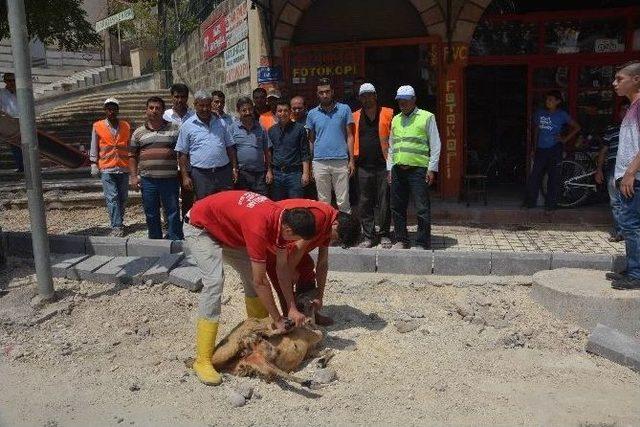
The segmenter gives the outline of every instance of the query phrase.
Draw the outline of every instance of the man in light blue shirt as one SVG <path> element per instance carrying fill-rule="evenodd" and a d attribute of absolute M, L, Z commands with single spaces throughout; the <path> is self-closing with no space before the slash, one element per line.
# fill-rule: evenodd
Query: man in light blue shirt
<path fill-rule="evenodd" d="M 196 114 L 185 121 L 180 128 L 177 144 L 175 149 L 178 153 L 182 184 L 187 189 L 193 189 L 197 200 L 220 191 L 232 189 L 238 173 L 236 153 L 233 141 L 224 122 L 218 117 L 212 114 L 212 97 L 209 92 L 200 90 L 194 96 L 194 105 Z"/>
<path fill-rule="evenodd" d="M 308 112 L 306 123 L 306 127 L 309 131 L 309 139 L 313 156 L 313 173 L 316 184 L 319 200 L 331 204 L 332 189 L 336 195 L 336 201 L 340 212 L 351 213 L 349 197 L 349 179 L 355 171 L 355 163 L 353 155 L 353 120 L 351 110 L 346 104 L 336 102 L 333 98 L 334 94 L 329 79 L 323 78 L 318 80 L 317 93 L 320 102 L 319 106 Z"/>

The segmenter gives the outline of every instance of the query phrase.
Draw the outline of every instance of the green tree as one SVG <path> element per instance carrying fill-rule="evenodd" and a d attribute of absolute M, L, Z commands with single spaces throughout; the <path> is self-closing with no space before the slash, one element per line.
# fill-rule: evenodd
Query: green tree
<path fill-rule="evenodd" d="M 70 51 L 78 51 L 91 46 L 99 46 L 102 41 L 100 37 L 95 31 L 93 27 L 86 19 L 86 12 L 81 8 L 82 0 L 24 0 L 27 22 L 28 33 L 31 38 L 37 38 L 48 45 L 57 45 L 62 49 Z M 9 28 L 7 16 L 7 1 L 17 1 L 15 0 L 0 0 L 0 39 L 9 38 Z"/>

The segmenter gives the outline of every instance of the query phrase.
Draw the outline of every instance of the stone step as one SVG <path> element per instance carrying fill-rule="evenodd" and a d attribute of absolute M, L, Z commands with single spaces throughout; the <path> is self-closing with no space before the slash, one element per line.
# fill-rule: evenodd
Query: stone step
<path fill-rule="evenodd" d="M 87 192 L 76 192 L 69 194 L 62 194 L 52 190 L 44 194 L 44 201 L 46 209 L 61 209 L 89 207 L 103 207 L 105 202 L 103 191 Z M 17 208 L 24 208 L 29 205 L 25 196 L 18 198 L 6 199 L 4 200 L 0 199 L 0 208 L 6 209 Z M 130 191 L 128 198 L 128 205 L 140 205 L 142 200 L 141 192 Z"/>
<path fill-rule="evenodd" d="M 78 177 L 86 178 L 90 176 L 90 167 L 85 167 L 74 169 L 56 167 L 46 169 L 41 172 L 43 179 L 68 179 Z M 20 181 L 25 179 L 14 172 L 0 171 L 0 183 Z"/>

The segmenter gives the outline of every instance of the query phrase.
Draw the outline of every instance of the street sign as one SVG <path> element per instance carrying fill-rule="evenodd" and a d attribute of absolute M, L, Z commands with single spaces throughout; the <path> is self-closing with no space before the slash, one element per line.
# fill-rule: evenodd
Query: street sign
<path fill-rule="evenodd" d="M 263 83 L 276 82 L 282 81 L 282 69 L 278 65 L 274 67 L 258 67 L 257 71 L 258 73 L 257 79 L 259 84 Z"/>
<path fill-rule="evenodd" d="M 112 26 L 116 25 L 120 22 L 130 20 L 134 18 L 134 10 L 130 8 L 125 10 L 101 20 L 96 22 L 95 27 L 96 32 L 102 31 Z"/>

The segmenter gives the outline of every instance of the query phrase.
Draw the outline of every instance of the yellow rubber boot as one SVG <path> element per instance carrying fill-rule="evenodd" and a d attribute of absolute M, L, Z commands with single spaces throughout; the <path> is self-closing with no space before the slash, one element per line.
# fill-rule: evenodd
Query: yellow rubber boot
<path fill-rule="evenodd" d="M 218 322 L 203 318 L 199 318 L 197 322 L 196 341 L 196 356 L 193 368 L 201 382 L 207 385 L 219 385 L 222 381 L 222 376 L 212 367 L 212 359 L 218 327 Z"/>
<path fill-rule="evenodd" d="M 249 318 L 257 318 L 259 319 L 266 318 L 269 314 L 265 307 L 263 305 L 258 297 L 249 297 L 245 296 L 245 301 L 247 316 Z"/>

